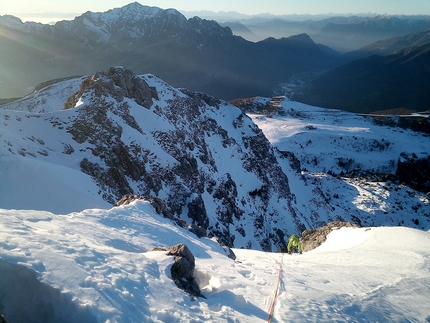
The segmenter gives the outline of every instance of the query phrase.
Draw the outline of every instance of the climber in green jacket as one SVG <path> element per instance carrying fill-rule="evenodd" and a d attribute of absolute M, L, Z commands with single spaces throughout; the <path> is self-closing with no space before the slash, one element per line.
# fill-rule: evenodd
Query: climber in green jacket
<path fill-rule="evenodd" d="M 294 234 L 290 236 L 289 241 L 287 246 L 287 250 L 289 254 L 295 253 L 294 252 L 295 248 L 297 247 L 300 254 L 302 254 L 302 246 L 300 242 L 299 237 L 295 234 Z"/>

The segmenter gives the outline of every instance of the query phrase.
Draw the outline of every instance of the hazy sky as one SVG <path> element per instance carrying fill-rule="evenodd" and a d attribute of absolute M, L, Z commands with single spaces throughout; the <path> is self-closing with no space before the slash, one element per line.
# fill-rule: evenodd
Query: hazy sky
<path fill-rule="evenodd" d="M 216 11 L 234 11 L 246 14 L 271 13 L 276 15 L 287 14 L 320 14 L 333 13 L 338 14 L 361 13 L 396 14 L 421 14 L 430 15 L 430 0 L 203 0 L 199 1 L 193 0 L 147 0 L 138 2 L 144 5 L 155 6 L 165 9 L 174 8 L 183 11 L 205 10 Z M 43 23 L 52 18 L 71 19 L 87 11 L 102 12 L 125 5 L 134 1 L 130 0 L 57 0 L 0 0 L 0 15 L 9 14 L 20 17 L 24 21 L 33 19 L 44 20 Z"/>

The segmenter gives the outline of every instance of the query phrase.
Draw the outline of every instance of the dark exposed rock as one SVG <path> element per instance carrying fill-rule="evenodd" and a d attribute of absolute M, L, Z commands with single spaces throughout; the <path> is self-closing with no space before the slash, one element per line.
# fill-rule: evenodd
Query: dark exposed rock
<path fill-rule="evenodd" d="M 398 160 L 397 166 L 396 175 L 400 181 L 407 183 L 411 187 L 419 191 L 426 192 L 430 191 L 430 155 L 425 158 L 419 158 L 415 155 L 407 156 L 406 154 L 402 154 L 402 158 Z"/>
<path fill-rule="evenodd" d="M 283 151 L 277 150 L 277 151 L 283 158 L 287 158 L 288 159 L 290 163 L 290 167 L 298 173 L 300 173 L 302 169 L 300 161 L 295 155 L 293 152 L 287 151 Z"/>
<path fill-rule="evenodd" d="M 190 232 L 194 233 L 197 237 L 202 238 L 200 237 L 205 237 L 207 236 L 207 232 L 206 229 L 194 223 L 192 223 L 190 228 L 189 229 Z"/>
<path fill-rule="evenodd" d="M 224 246 L 223 249 L 228 257 L 233 260 L 236 260 L 236 256 L 232 249 L 228 247 Z"/>
<path fill-rule="evenodd" d="M 202 227 L 205 229 L 207 228 L 209 223 L 205 206 L 204 201 L 201 195 L 197 195 L 188 205 L 188 216 L 196 222 L 198 226 Z"/>
<path fill-rule="evenodd" d="M 331 222 L 324 226 L 314 230 L 306 230 L 302 232 L 302 237 L 299 239 L 302 245 L 303 251 L 308 251 L 312 250 L 316 248 L 326 241 L 327 236 L 331 231 L 336 230 L 342 227 L 359 227 L 355 224 L 350 222 L 341 222 L 337 221 L 335 222 Z"/>
<path fill-rule="evenodd" d="M 191 252 L 185 244 L 179 244 L 174 246 L 166 248 L 154 248 L 148 251 L 167 251 L 166 255 L 170 255 L 175 257 L 174 263 L 171 268 L 171 273 L 172 279 L 178 287 L 194 297 L 204 297 L 201 293 L 200 289 L 197 283 L 194 279 L 195 258 Z"/>
<path fill-rule="evenodd" d="M 0 313 L 0 323 L 7 323 L 6 319 L 4 318 L 3 314 Z"/>
<path fill-rule="evenodd" d="M 123 101 L 124 97 L 131 98 L 135 100 L 140 105 L 148 109 L 152 104 L 152 99 L 158 97 L 157 91 L 153 88 L 150 88 L 148 84 L 129 70 L 122 67 L 111 67 L 105 72 L 99 72 L 94 75 L 88 77 L 82 84 L 79 91 L 69 98 L 65 104 L 64 109 L 73 108 L 79 100 L 88 90 L 92 89 L 96 91 L 97 96 L 106 95 L 111 95 L 119 102 Z"/>

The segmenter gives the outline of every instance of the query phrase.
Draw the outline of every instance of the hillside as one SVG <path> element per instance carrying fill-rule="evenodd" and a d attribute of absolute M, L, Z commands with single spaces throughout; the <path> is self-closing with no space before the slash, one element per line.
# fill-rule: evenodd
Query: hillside
<path fill-rule="evenodd" d="M 329 108 L 340 109 L 360 113 L 371 113 L 375 111 L 398 109 L 405 109 L 419 112 L 428 110 L 430 106 L 430 42 L 421 45 L 409 47 L 393 54 L 385 56 L 373 56 L 363 59 L 359 59 L 343 65 L 328 72 L 315 80 L 301 92 L 294 95 L 293 99 L 309 104 Z"/>
<path fill-rule="evenodd" d="M 81 79 L 69 80 L 49 86 L 31 96 L 7 105 L 0 113 L 5 126 L 1 129 L 2 141 L 0 162 L 4 170 L 0 198 L 0 207 L 49 210 L 55 212 L 71 212 L 88 208 L 91 200 L 98 199 L 93 206 L 113 205 L 124 195 L 156 196 L 164 202 L 169 217 L 193 226 L 211 237 L 215 237 L 227 245 L 276 251 L 284 242 L 284 232 L 308 226 L 291 203 L 292 199 L 287 177 L 282 170 L 267 139 L 245 114 L 228 103 L 203 94 L 174 88 L 152 75 L 138 76 L 120 66 Z M 12 111 L 25 106 L 26 101 L 31 111 L 48 111 L 43 113 Z M 63 195 L 71 196 L 70 202 L 63 204 Z M 22 195 L 34 196 L 23 203 Z M 65 103 L 57 104 L 62 97 Z M 69 90 L 69 99 L 64 93 Z M 270 213 L 270 219 L 264 217 Z"/>
<path fill-rule="evenodd" d="M 425 29 L 425 30 L 403 36 L 398 37 L 394 37 L 387 39 L 377 41 L 361 48 L 355 51 L 350 52 L 344 55 L 352 59 L 363 58 L 368 57 L 373 55 L 377 55 L 382 56 L 389 55 L 402 50 L 409 47 L 415 47 L 423 45 L 430 42 L 430 29 Z"/>

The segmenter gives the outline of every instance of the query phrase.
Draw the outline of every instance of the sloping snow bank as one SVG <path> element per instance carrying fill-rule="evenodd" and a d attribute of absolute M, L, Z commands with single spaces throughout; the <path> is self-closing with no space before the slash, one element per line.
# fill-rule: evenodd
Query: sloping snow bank
<path fill-rule="evenodd" d="M 289 257 L 284 259 L 283 285 L 276 314 L 285 321 L 337 322 L 421 322 L 430 320 L 430 259 L 430 232 L 401 227 L 345 228 L 330 232 L 326 242 L 319 247 L 306 253 L 301 257 Z"/>
<path fill-rule="evenodd" d="M 379 322 L 383 321 L 402 322 L 430 321 L 430 233 L 402 227 L 344 228 L 331 232 L 326 242 L 313 251 L 293 256 L 249 250 L 234 249 L 238 259 L 234 261 L 227 257 L 223 248 L 210 239 L 200 239 L 156 214 L 148 202 L 136 201 L 129 205 L 108 210 L 94 209 L 63 216 L 43 211 L 21 211 L 0 209 L 0 308 L 10 322 L 70 322 L 70 316 L 84 322 L 266 322 L 278 281 L 278 272 L 281 267 L 279 296 L 275 306 L 273 322 Z M 150 248 L 158 246 L 166 247 L 184 242 L 196 258 L 195 277 L 206 299 L 200 298 L 194 300 L 177 288 L 170 278 L 170 268 L 174 259 L 163 252 L 146 252 Z M 42 284 L 31 278 L 30 270 Z"/>
<path fill-rule="evenodd" d="M 82 210 L 88 208 L 109 208 L 112 206 L 101 199 L 97 192 L 99 189 L 89 176 L 78 170 L 33 158 L 26 158 L 11 156 L 7 156 L 0 159 L 0 200 L 0 204 L 3 208 L 16 209 L 26 209 L 45 210 L 59 214 L 65 214 L 77 210 Z"/>

